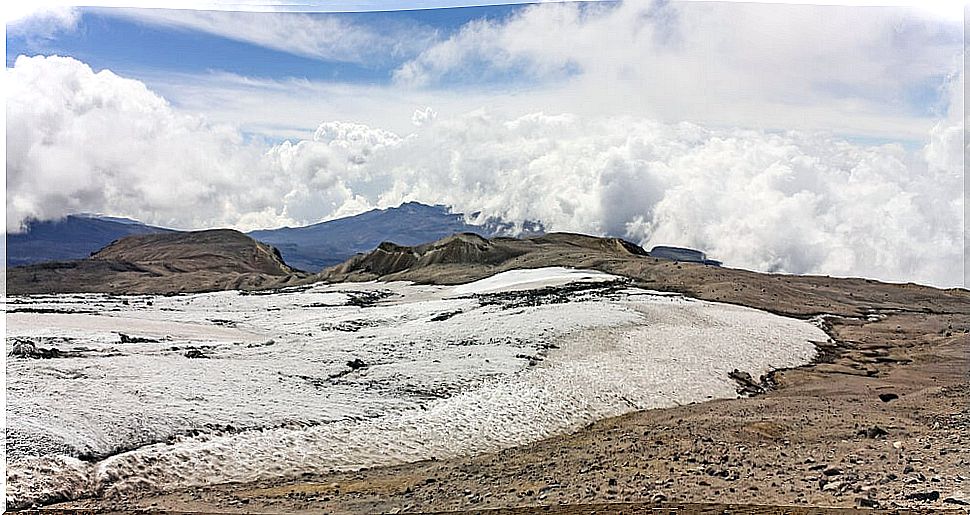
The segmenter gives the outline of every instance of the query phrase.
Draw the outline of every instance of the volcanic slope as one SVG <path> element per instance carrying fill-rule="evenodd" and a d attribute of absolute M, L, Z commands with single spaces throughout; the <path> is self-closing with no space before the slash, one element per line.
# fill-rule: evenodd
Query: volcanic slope
<path fill-rule="evenodd" d="M 7 292 L 12 295 L 81 292 L 127 294 L 146 293 L 163 294 L 197 292 L 233 289 L 249 290 L 277 288 L 305 282 L 308 276 L 286 265 L 275 248 L 257 241 L 237 231 L 225 229 L 191 232 L 179 232 L 129 236 L 116 241 L 86 259 L 30 265 L 9 269 L 7 273 Z"/>

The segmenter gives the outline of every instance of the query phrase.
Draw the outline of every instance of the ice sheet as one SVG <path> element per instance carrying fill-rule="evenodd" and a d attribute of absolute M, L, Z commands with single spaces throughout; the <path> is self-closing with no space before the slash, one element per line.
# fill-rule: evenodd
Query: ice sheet
<path fill-rule="evenodd" d="M 457 298 L 456 288 L 391 283 L 315 286 L 262 295 L 227 292 L 169 297 L 86 295 L 10 299 L 7 348 L 20 336 L 66 351 L 81 349 L 75 358 L 7 359 L 8 506 L 24 506 L 86 496 L 122 493 L 133 488 L 159 488 L 275 477 L 298 477 L 302 472 L 354 468 L 491 451 L 575 429 L 594 420 L 634 410 L 735 396 L 735 386 L 726 374 L 737 367 L 757 377 L 770 369 L 800 365 L 815 356 L 812 341 L 825 341 L 826 335 L 812 324 L 741 307 L 698 301 L 631 288 L 589 285 L 564 297 L 552 290 L 522 291 L 523 304 L 513 295 L 489 296 L 513 288 L 562 285 L 573 280 L 614 281 L 614 277 L 590 271 L 543 269 L 506 274 L 474 283 Z M 121 344 L 117 332 L 159 341 Z M 184 353 L 193 347 L 208 357 L 191 359 Z M 36 313 L 50 310 L 99 313 Z"/>

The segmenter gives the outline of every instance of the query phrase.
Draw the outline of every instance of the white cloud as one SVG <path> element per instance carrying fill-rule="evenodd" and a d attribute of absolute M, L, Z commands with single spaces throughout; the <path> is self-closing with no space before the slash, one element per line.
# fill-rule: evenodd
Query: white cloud
<path fill-rule="evenodd" d="M 931 170 L 927 162 L 896 145 L 862 147 L 822 134 L 797 133 L 769 134 L 757 131 L 707 129 L 693 124 L 668 125 L 637 118 L 584 119 L 573 116 L 535 114 L 516 119 L 499 118 L 479 111 L 417 132 L 397 147 L 373 154 L 364 182 L 385 184 L 373 203 L 390 206 L 404 200 L 448 203 L 460 209 L 519 220 L 540 219 L 554 230 L 623 235 L 644 245 L 673 244 L 702 248 L 731 265 L 763 270 L 867 276 L 954 285 L 961 281 L 963 192 L 961 169 Z M 351 189 L 365 187 L 349 181 Z"/>
<path fill-rule="evenodd" d="M 49 4 L 45 2 L 13 3 L 3 7 L 2 11 L 8 35 L 24 36 L 33 41 L 49 39 L 58 33 L 75 29 L 80 17 L 77 9 L 69 6 Z"/>
<path fill-rule="evenodd" d="M 854 8 L 833 6 L 740 4 L 711 2 L 627 2 L 614 5 L 539 5 L 524 9 L 508 19 L 475 22 L 399 67 L 394 74 L 398 85 L 415 88 L 453 87 L 471 82 L 503 82 L 508 76 L 527 77 L 531 89 L 537 81 L 577 105 L 588 103 L 609 114 L 634 113 L 674 121 L 689 120 L 707 123 L 788 129 L 807 122 L 833 130 L 869 132 L 879 125 L 872 120 L 882 118 L 903 132 L 901 118 L 914 117 L 913 92 L 936 85 L 962 54 L 962 31 L 958 24 L 943 22 L 907 8 Z"/>
<path fill-rule="evenodd" d="M 341 62 L 350 62 L 376 67 L 410 57 L 433 42 L 436 34 L 433 29 L 413 23 L 408 24 L 392 19 L 384 19 L 380 26 L 352 22 L 346 15 L 263 12 L 242 12 L 158 9 L 102 9 L 99 13 L 127 18 L 140 23 L 183 30 L 198 31 L 306 57 Z"/>
<path fill-rule="evenodd" d="M 7 97 L 7 230 L 15 230 L 26 217 L 49 219 L 80 211 L 131 214 L 148 222 L 183 227 L 233 224 L 243 214 L 278 202 L 279 181 L 271 172 L 251 166 L 260 158 L 260 152 L 245 145 L 239 133 L 228 126 L 206 124 L 204 119 L 177 111 L 138 81 L 121 78 L 107 70 L 96 73 L 82 63 L 68 57 L 18 57 L 14 67 L 6 70 Z"/>
<path fill-rule="evenodd" d="M 413 114 L 411 119 L 413 125 L 419 127 L 431 124 L 437 117 L 437 112 L 430 107 L 426 107 L 423 109 L 416 109 Z"/>
<path fill-rule="evenodd" d="M 632 3 L 616 7 L 542 6 L 510 20 L 476 23 L 400 68 L 399 85 L 375 86 L 249 79 L 230 75 L 152 77 L 174 106 L 143 84 L 64 58 L 22 58 L 8 71 L 8 231 L 29 216 L 51 218 L 78 211 L 100 211 L 183 228 L 234 226 L 242 229 L 304 224 L 410 200 L 454 205 L 457 209 L 516 220 L 540 219 L 551 229 L 622 235 L 646 245 L 675 244 L 699 247 L 732 266 L 803 273 L 854 275 L 952 285 L 962 284 L 963 227 L 963 78 L 946 28 L 894 10 L 830 11 L 808 6 L 778 6 L 787 11 L 765 11 L 748 6 L 662 4 L 652 10 Z M 947 114 L 914 113 L 907 100 L 914 90 L 936 87 L 948 73 Z M 923 148 L 852 144 L 842 134 L 919 140 Z M 471 84 L 519 69 L 528 70 L 526 84 Z M 292 140 L 271 147 L 243 137 L 240 131 L 286 135 Z"/>

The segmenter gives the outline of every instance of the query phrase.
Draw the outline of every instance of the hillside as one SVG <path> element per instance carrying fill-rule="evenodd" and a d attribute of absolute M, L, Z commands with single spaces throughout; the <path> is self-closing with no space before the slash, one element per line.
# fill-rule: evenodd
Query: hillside
<path fill-rule="evenodd" d="M 596 270 L 632 278 L 638 285 L 650 289 L 682 293 L 700 299 L 733 303 L 797 317 L 811 316 L 824 313 L 853 316 L 864 316 L 877 309 L 930 312 L 944 312 L 953 308 L 953 302 L 965 309 L 970 305 L 970 293 L 962 289 L 943 290 L 915 284 L 891 284 L 868 279 L 768 274 L 701 263 L 685 262 L 653 257 L 638 246 L 618 238 L 602 238 L 570 233 L 551 233 L 542 236 L 526 238 L 483 238 L 473 235 L 457 235 L 426 244 L 412 247 L 384 243 L 372 252 L 352 258 L 317 275 L 317 279 L 331 282 L 381 280 L 402 280 L 433 284 L 458 284 L 476 280 L 510 269 L 558 266 Z"/>
<path fill-rule="evenodd" d="M 273 247 L 256 241 L 238 231 L 221 229 L 193 232 L 176 232 L 125 237 L 109 245 L 86 259 L 30 265 L 9 269 L 7 273 L 7 292 L 12 295 L 42 293 L 89 292 L 122 293 L 165 293 L 196 292 L 229 289 L 260 289 L 280 287 L 300 281 L 305 275 L 288 266 Z"/>
<path fill-rule="evenodd" d="M 127 219 L 89 215 L 70 215 L 61 220 L 49 221 L 29 221 L 23 232 L 7 234 L 7 251 L 6 262 L 8 267 L 12 267 L 42 262 L 72 260 L 85 258 L 112 242 L 126 236 L 166 232 L 170 230 Z"/>

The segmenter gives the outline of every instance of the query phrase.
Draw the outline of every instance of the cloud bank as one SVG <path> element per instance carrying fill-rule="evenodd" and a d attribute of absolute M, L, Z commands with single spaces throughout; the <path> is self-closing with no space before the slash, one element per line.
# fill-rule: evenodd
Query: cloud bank
<path fill-rule="evenodd" d="M 563 109 L 589 104 L 611 114 L 635 113 L 671 121 L 691 120 L 722 125 L 760 126 L 783 129 L 821 127 L 831 130 L 903 135 L 913 124 L 913 115 L 926 115 L 922 97 L 935 91 L 943 77 L 955 69 L 962 58 L 962 32 L 957 24 L 945 24 L 915 9 L 702 2 L 659 2 L 582 5 L 570 4 L 531 6 L 506 19 L 475 21 L 401 65 L 393 72 L 397 85 L 416 89 L 459 87 L 481 83 L 501 83 L 511 76 L 530 84 L 545 84 L 546 94 L 564 96 Z"/>
<path fill-rule="evenodd" d="M 21 57 L 6 71 L 8 88 L 7 109 L 7 230 L 14 230 L 28 217 L 47 219 L 81 211 L 131 213 L 153 222 L 184 227 L 232 224 L 274 201 L 270 190 L 241 187 L 245 181 L 272 183 L 276 178 L 267 170 L 252 166 L 260 157 L 258 150 L 247 146 L 238 132 L 227 126 L 209 125 L 201 118 L 174 110 L 167 102 L 138 81 L 122 78 L 107 70 L 95 73 L 86 65 L 69 57 Z"/>
<path fill-rule="evenodd" d="M 22 57 L 6 72 L 10 91 L 7 106 L 7 231 L 15 231 L 26 217 L 49 219 L 80 211 L 104 212 L 180 228 L 231 226 L 244 229 L 308 223 L 410 200 L 450 204 L 458 210 L 514 220 L 540 219 L 551 229 L 623 236 L 644 245 L 675 244 L 700 248 L 729 265 L 771 271 L 852 275 L 952 286 L 962 284 L 963 222 L 963 75 L 949 78 L 950 113 L 931 131 L 923 148 L 911 152 L 898 145 L 869 146 L 850 143 L 828 133 L 795 131 L 779 132 L 714 128 L 688 123 L 665 123 L 638 116 L 586 116 L 537 112 L 515 117 L 483 109 L 444 118 L 425 108 L 410 118 L 412 132 L 400 134 L 359 123 L 327 121 L 309 138 L 266 147 L 243 137 L 236 129 L 181 112 L 139 82 L 62 57 Z"/>

